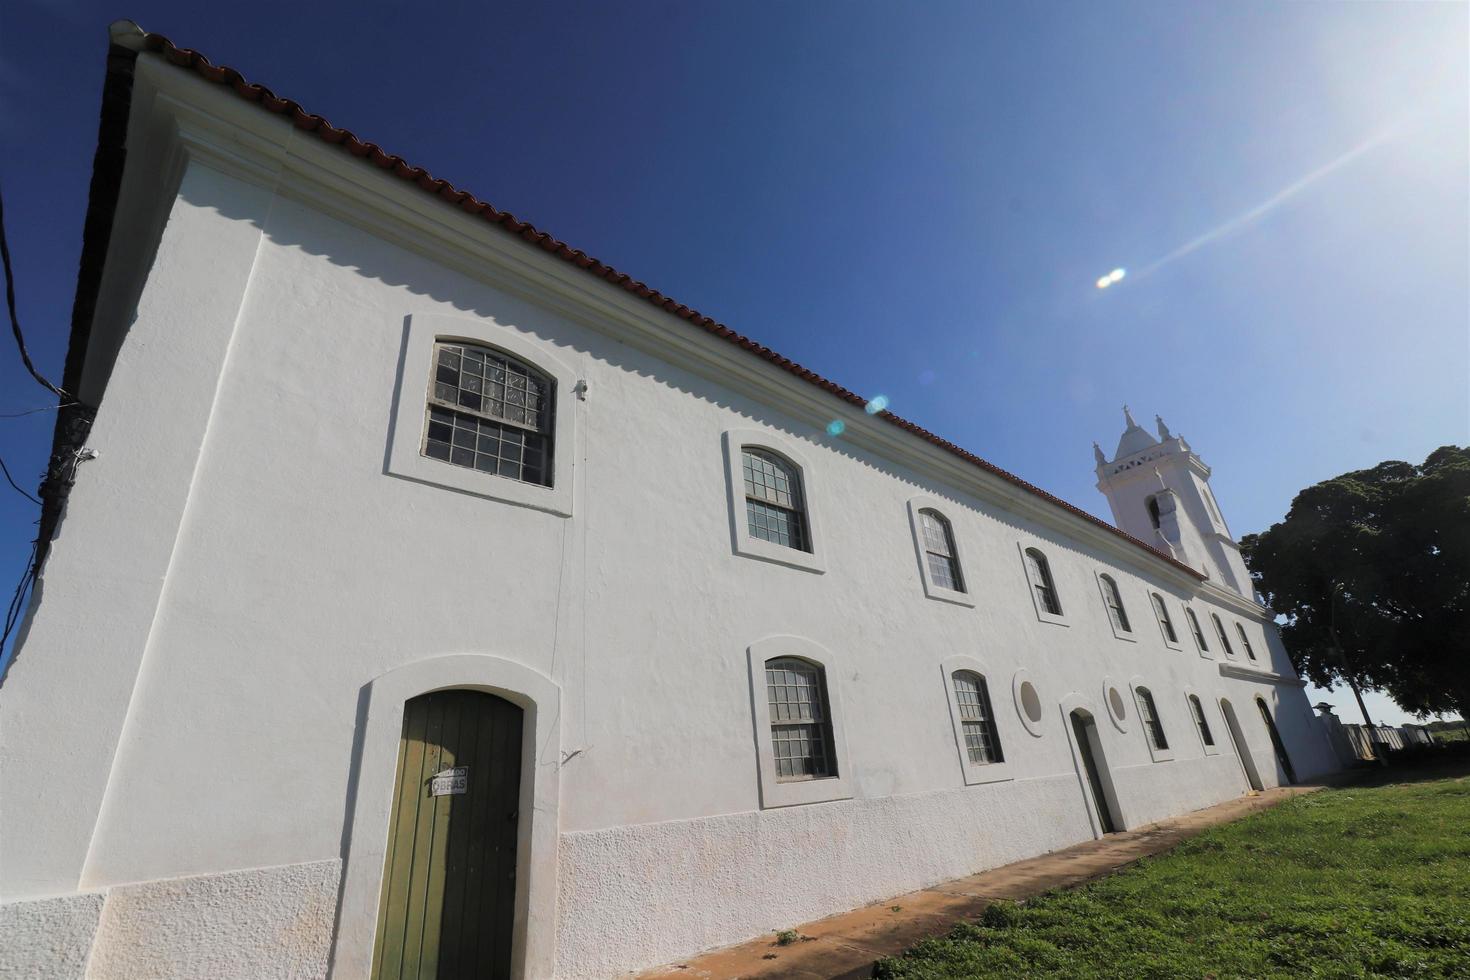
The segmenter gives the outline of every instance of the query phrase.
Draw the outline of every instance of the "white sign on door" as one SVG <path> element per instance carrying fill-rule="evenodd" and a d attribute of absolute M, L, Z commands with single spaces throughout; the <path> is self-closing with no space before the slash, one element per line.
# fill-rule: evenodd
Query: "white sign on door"
<path fill-rule="evenodd" d="M 467 793 L 468 767 L 454 767 L 437 772 L 431 779 L 430 792 L 433 797 L 453 795 L 461 795 Z"/>

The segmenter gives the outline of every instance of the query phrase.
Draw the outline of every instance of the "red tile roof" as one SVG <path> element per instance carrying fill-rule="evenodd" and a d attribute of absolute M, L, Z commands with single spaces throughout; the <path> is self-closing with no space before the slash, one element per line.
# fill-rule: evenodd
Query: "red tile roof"
<path fill-rule="evenodd" d="M 864 407 L 868 400 L 577 249 L 495 207 L 345 129 L 334 126 L 323 117 L 307 112 L 295 101 L 280 97 L 264 86 L 247 81 L 236 69 L 214 65 L 199 52 L 177 46 L 164 36 L 146 32 L 128 45 L 159 54 L 165 61 L 229 89 L 243 99 L 290 120 L 297 127 L 414 185 L 467 213 L 472 214 L 581 269 L 658 307 L 667 313 L 720 338 L 820 388 L 852 406 Z M 886 410 L 875 415 L 883 421 L 904 430 L 1037 497 L 1119 537 L 1198 579 L 1208 577 L 1136 538 L 912 422 Z"/>

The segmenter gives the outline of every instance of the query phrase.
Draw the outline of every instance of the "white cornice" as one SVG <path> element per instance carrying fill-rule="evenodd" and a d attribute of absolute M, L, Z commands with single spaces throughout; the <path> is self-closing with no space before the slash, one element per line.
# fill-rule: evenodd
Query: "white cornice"
<path fill-rule="evenodd" d="M 157 108 L 177 119 L 174 137 L 193 160 L 257 183 L 476 280 L 525 299 L 755 399 L 821 431 L 834 417 L 848 424 L 842 442 L 860 447 L 1100 550 L 1149 577 L 1189 592 L 1204 588 L 1196 578 L 1106 530 L 897 427 L 872 421 L 863 411 L 758 358 L 734 353 L 729 343 L 654 309 L 647 301 L 596 279 L 553 255 L 541 252 L 480 218 L 458 210 L 391 175 L 215 85 L 144 52 L 137 60 L 136 78 L 158 90 Z"/>
<path fill-rule="evenodd" d="M 1244 667 L 1222 661 L 1218 665 L 1220 676 L 1246 680 L 1264 684 L 1273 684 L 1303 688 L 1307 686 L 1307 682 L 1300 678 L 1277 673 Z"/>

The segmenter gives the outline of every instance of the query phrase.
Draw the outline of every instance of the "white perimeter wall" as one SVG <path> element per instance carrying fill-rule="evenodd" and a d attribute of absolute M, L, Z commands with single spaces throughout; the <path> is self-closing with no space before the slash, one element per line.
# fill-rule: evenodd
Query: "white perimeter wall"
<path fill-rule="evenodd" d="M 1224 678 L 1187 635 L 1179 586 L 1147 585 L 1139 569 L 823 434 L 815 420 L 786 417 L 735 391 L 277 195 L 262 212 L 258 191 L 220 175 L 186 182 L 141 307 L 174 324 L 155 340 L 187 363 L 200 342 L 164 287 L 184 274 L 246 282 L 227 340 L 197 358 L 220 376 L 193 437 L 176 444 L 137 440 L 176 410 L 146 368 L 153 351 L 129 348 L 151 333 L 142 316 L 122 351 L 138 368 L 115 373 L 90 443 L 101 457 L 83 467 L 38 611 L 2 696 L 27 730 L 6 735 L 0 766 L 17 787 L 31 768 L 74 757 L 73 777 L 99 802 L 68 817 L 76 830 L 31 844 L 23 877 L 0 868 L 5 899 L 343 858 L 361 694 L 372 679 L 414 660 L 450 653 L 491 653 L 543 673 L 562 687 L 561 845 L 557 953 L 564 975 L 595 976 L 653 963 L 1091 837 L 1059 703 L 1073 692 L 1092 703 L 1127 824 L 1135 825 L 1239 795 L 1245 785 L 1215 699 L 1231 697 L 1264 773 L 1276 770 L 1251 697 L 1281 695 L 1278 721 L 1301 777 L 1335 766 L 1299 688 Z M 560 392 L 561 410 L 578 413 L 575 480 L 571 519 L 384 475 L 391 406 L 406 317 L 430 312 L 487 322 L 545 347 L 589 383 L 585 403 Z M 746 646 L 771 633 L 797 634 L 839 651 L 854 800 L 760 811 Z M 813 466 L 807 490 L 820 513 L 825 575 L 732 554 L 720 435 L 733 428 L 768 428 L 797 443 Z M 959 653 L 985 663 L 1013 781 L 965 786 L 938 664 Z M 905 503 L 919 492 L 949 502 L 974 609 L 925 597 Z M 156 605 L 140 609 L 137 590 L 99 587 L 129 577 L 131 558 L 104 532 L 77 532 L 102 501 L 142 524 L 132 534 L 171 545 L 155 579 Z M 1101 698 L 1106 677 L 1124 693 L 1135 676 L 1154 690 L 1175 758 L 1153 763 L 1136 722 L 1125 733 L 1107 722 Z M 241 224 L 231 211 L 262 215 L 249 270 L 190 262 L 211 226 Z M 1068 625 L 1039 622 L 1028 594 L 1017 542 L 1037 543 L 1049 554 Z M 72 712 L 90 676 L 105 682 L 118 714 L 93 731 L 49 717 Z M 55 805 L 33 792 L 10 792 L 2 802 L 6 837 L 24 839 Z M 1106 566 L 1119 579 L 1138 642 L 1114 638 L 1093 575 Z M 1011 675 L 1027 668 L 1046 708 L 1039 738 L 1022 729 L 1011 695 Z M 133 507 L 154 468 L 188 474 L 179 509 Z M 79 641 L 61 625 L 83 612 L 97 622 L 140 623 L 115 651 L 95 633 Z M 1185 709 L 1186 686 L 1203 697 L 1222 754 L 1206 757 Z M 1184 649 L 1167 649 L 1147 604 L 1147 587 L 1166 594 Z M 1290 675 L 1279 641 L 1247 621 L 1256 650 Z"/>

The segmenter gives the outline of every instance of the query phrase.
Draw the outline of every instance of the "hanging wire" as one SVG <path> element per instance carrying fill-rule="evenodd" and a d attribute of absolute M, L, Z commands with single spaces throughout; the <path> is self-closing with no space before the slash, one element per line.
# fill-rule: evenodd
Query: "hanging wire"
<path fill-rule="evenodd" d="M 16 483 L 4 462 L 3 458 L 0 458 L 0 468 L 10 486 L 27 499 L 36 504 L 41 506 L 41 501 L 27 492 Z"/>
<path fill-rule="evenodd" d="M 0 261 L 3 265 L 5 280 L 7 306 L 13 332 L 23 363 L 27 370 L 36 381 L 64 401 L 72 401 L 68 394 L 45 378 L 35 367 L 27 350 L 17 315 L 13 273 L 10 253 L 4 227 L 4 218 L 3 195 L 0 195 Z"/>

